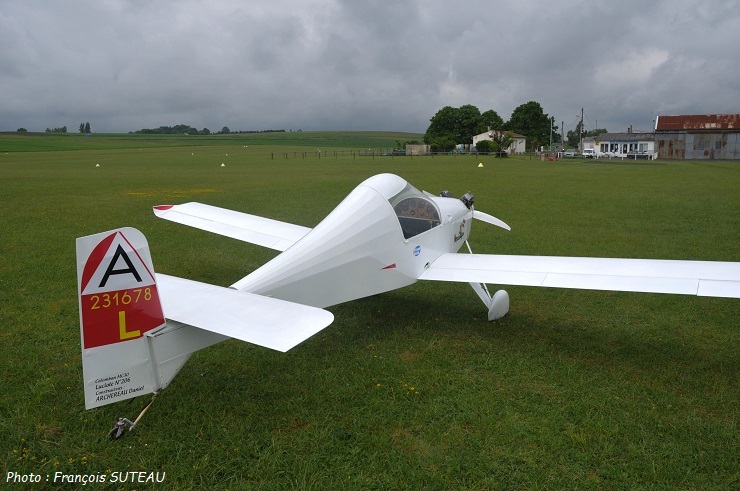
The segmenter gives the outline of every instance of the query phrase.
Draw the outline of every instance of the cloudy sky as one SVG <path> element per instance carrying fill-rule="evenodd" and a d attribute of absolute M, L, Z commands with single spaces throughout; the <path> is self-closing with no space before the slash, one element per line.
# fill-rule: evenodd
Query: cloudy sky
<path fill-rule="evenodd" d="M 690 0 L 539 1 L 347 0 L 158 0 L 24 1 L 0 0 L 0 131 L 24 127 L 33 132 L 64 125 L 75 132 L 81 122 L 90 122 L 95 132 L 121 132 L 181 123 L 216 131 L 227 125 L 233 130 L 291 129 L 316 130 L 391 130 L 425 132 L 431 118 L 441 107 L 473 104 L 482 111 L 494 109 L 507 121 L 516 106 L 534 99 L 568 131 L 573 129 L 584 107 L 586 129 L 605 126 L 610 132 L 623 131 L 631 124 L 635 130 L 649 131 L 657 114 L 740 113 L 740 1 Z"/>

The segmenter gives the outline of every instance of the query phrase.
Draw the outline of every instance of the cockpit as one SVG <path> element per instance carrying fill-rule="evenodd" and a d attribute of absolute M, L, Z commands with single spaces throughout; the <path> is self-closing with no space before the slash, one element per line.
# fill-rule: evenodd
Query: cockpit
<path fill-rule="evenodd" d="M 401 226 L 405 240 L 432 229 L 440 224 L 440 218 L 439 211 L 435 203 L 417 189 L 408 183 L 402 191 L 389 199 L 389 201 L 392 206 Z"/>

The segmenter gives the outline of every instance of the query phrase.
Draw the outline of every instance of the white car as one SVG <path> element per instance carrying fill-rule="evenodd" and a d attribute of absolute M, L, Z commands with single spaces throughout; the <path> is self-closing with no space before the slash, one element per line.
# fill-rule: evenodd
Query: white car
<path fill-rule="evenodd" d="M 595 153 L 593 149 L 584 149 L 582 153 L 582 156 L 585 158 L 593 158 L 595 157 Z"/>

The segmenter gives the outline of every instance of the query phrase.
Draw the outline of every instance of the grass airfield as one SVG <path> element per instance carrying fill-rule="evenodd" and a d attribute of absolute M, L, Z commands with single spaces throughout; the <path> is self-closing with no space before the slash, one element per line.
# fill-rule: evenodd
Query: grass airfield
<path fill-rule="evenodd" d="M 123 226 L 136 227 L 147 236 L 157 271 L 220 285 L 230 285 L 278 253 L 155 218 L 151 206 L 196 201 L 313 227 L 361 181 L 377 173 L 392 172 L 431 192 L 475 193 L 477 208 L 509 223 L 511 233 L 475 222 L 470 243 L 474 252 L 487 253 L 740 261 L 740 168 L 737 162 L 663 161 L 664 165 L 609 165 L 574 160 L 545 163 L 528 157 L 370 157 L 332 151 L 388 148 L 419 135 L 306 132 L 202 137 L 126 135 L 0 135 L 0 205 L 0 342 L 4 347 L 0 401 L 0 458 L 2 475 L 35 473 L 51 479 L 38 485 L 0 483 L 11 489 L 73 489 L 81 485 L 53 483 L 54 474 L 107 476 L 108 482 L 85 487 L 120 489 L 572 489 L 728 489 L 738 486 L 738 410 L 740 354 L 740 302 L 736 299 L 516 287 L 506 287 L 512 303 L 508 317 L 488 324 L 483 305 L 468 285 L 431 282 L 329 308 L 336 315 L 332 326 L 285 354 L 231 340 L 196 353 L 148 411 L 136 430 L 117 443 L 105 437 L 119 415 L 134 419 L 149 397 L 84 411 L 74 246 L 75 238 Z M 113 471 L 167 472 L 165 482 L 154 485 L 109 482 Z"/>

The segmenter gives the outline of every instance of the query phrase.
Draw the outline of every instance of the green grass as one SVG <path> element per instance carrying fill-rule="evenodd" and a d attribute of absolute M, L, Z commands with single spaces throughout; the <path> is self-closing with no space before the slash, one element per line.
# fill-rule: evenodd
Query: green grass
<path fill-rule="evenodd" d="M 238 146 L 251 145 L 277 145 L 281 149 L 288 148 L 292 151 L 298 146 L 306 147 L 310 150 L 333 148 L 365 149 L 370 148 L 390 148 L 397 147 L 397 141 L 422 140 L 422 135 L 413 133 L 393 132 L 343 132 L 307 131 L 305 132 L 283 132 L 231 134 L 195 135 L 117 134 L 94 134 L 89 137 L 84 134 L 76 133 L 18 133 L 12 132 L 0 133 L 0 152 L 85 150 L 160 147 Z"/>
<path fill-rule="evenodd" d="M 563 489 L 726 489 L 738 487 L 739 301 L 731 299 L 510 287 L 511 314 L 496 323 L 485 322 L 485 309 L 467 285 L 432 282 L 330 308 L 336 322 L 286 355 L 231 340 L 197 353 L 146 414 L 139 428 L 118 443 L 105 437 L 117 416 L 136 417 L 146 397 L 85 412 L 81 374 L 74 238 L 123 226 L 134 226 L 147 235 L 157 271 L 222 285 L 231 284 L 277 253 L 154 218 L 151 205 L 193 200 L 313 227 L 358 183 L 377 172 L 394 172 L 427 191 L 474 192 L 477 207 L 511 224 L 510 233 L 475 223 L 471 243 L 475 252 L 740 261 L 740 169 L 737 162 L 666 161 L 664 166 L 631 166 L 466 157 L 403 158 L 343 156 L 271 159 L 272 153 L 316 150 L 308 133 L 205 137 L 96 136 L 0 136 L 0 206 L 0 342 L 5 349 L 0 365 L 0 471 L 25 473 L 108 474 L 114 471 L 166 471 L 166 481 L 155 489 Z M 397 135 L 324 133 L 322 147 L 349 149 L 393 146 Z M 142 488 L 131 483 L 110 488 Z"/>

